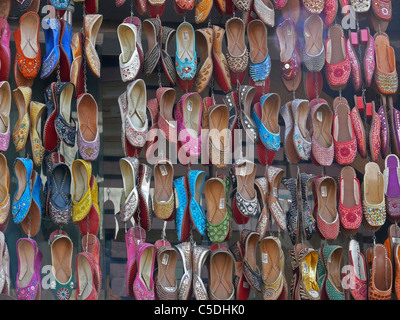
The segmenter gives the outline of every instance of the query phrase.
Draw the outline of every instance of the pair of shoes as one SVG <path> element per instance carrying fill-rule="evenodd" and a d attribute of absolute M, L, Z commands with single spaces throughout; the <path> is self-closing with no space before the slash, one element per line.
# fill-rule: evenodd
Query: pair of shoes
<path fill-rule="evenodd" d="M 40 78 L 45 79 L 49 77 L 56 69 L 58 65 L 60 69 L 60 76 L 63 81 L 69 81 L 72 58 L 71 44 L 72 32 L 72 26 L 65 20 L 61 19 L 49 18 L 42 23 L 42 27 L 45 35 L 46 51 L 45 55 L 43 57 Z"/>
<path fill-rule="evenodd" d="M 312 204 L 316 198 L 314 195 L 314 181 L 316 177 L 312 174 L 298 173 L 296 177 L 282 180 L 284 184 L 290 193 L 292 202 L 287 218 L 287 229 L 292 243 L 295 244 L 303 237 L 305 239 L 310 239 L 316 228 L 316 221 L 315 216 L 313 213 L 313 208 Z M 297 196 L 301 193 L 301 198 Z"/>
<path fill-rule="evenodd" d="M 16 49 L 17 51 L 14 66 L 14 76 L 17 86 L 32 86 L 34 80 L 39 73 L 41 66 L 41 51 L 39 43 L 39 29 L 41 24 L 39 15 L 33 11 L 29 11 L 20 17 L 19 27 L 14 32 L 14 37 L 16 44 Z"/>
<path fill-rule="evenodd" d="M 319 258 L 318 251 L 302 243 L 298 243 L 289 250 L 291 264 L 293 275 L 290 286 L 291 296 L 293 300 L 321 300 L 321 292 L 317 280 L 317 266 Z"/>
<path fill-rule="evenodd" d="M 155 289 L 155 296 L 156 300 L 178 300 L 178 289 L 176 273 L 176 268 L 178 260 L 178 252 L 175 248 L 171 246 L 171 243 L 163 239 L 156 241 L 155 246 L 157 251 L 156 254 L 156 265 L 155 269 L 158 272 L 154 275 Z"/>
<path fill-rule="evenodd" d="M 91 163 L 81 159 L 77 159 L 73 161 L 71 170 L 74 182 L 74 193 L 72 197 L 72 221 L 79 224 L 78 225 L 82 235 L 84 235 L 90 231 L 91 234 L 97 234 L 99 226 L 100 217 L 100 213 L 98 201 L 98 187 L 97 182 L 92 172 L 92 167 Z"/>
<path fill-rule="evenodd" d="M 10 273 L 10 256 L 8 246 L 5 240 L 5 236 L 4 233 L 0 231 L 0 286 L 0 293 L 2 294 L 9 295 L 10 293 L 11 284 Z"/>
<path fill-rule="evenodd" d="M 321 300 L 345 300 L 345 295 L 344 290 L 342 284 L 341 269 L 341 265 L 343 256 L 343 247 L 336 245 L 327 245 L 319 250 L 319 257 L 317 265 L 317 280 L 320 290 L 320 294 Z"/>
<path fill-rule="evenodd" d="M 14 222 L 21 225 L 24 232 L 29 236 L 34 237 L 40 229 L 41 221 L 41 201 L 40 196 L 42 181 L 39 173 L 33 170 L 33 163 L 31 159 L 27 158 L 21 158 L 17 157 L 13 166 L 14 177 L 15 176 L 17 180 L 17 188 L 14 194 L 12 205 L 12 213 Z"/>
<path fill-rule="evenodd" d="M 286 157 L 289 162 L 295 164 L 302 160 L 308 160 L 310 157 L 312 147 L 312 143 L 310 133 L 307 128 L 307 122 L 310 111 L 310 104 L 308 100 L 300 99 L 296 99 L 287 103 L 279 110 L 284 120 L 285 124 L 285 137 L 284 144 Z"/>
<path fill-rule="evenodd" d="M 31 238 L 19 238 L 16 245 L 18 264 L 18 272 L 16 278 L 16 298 L 19 300 L 40 300 L 41 298 L 42 287 L 41 282 L 41 266 L 43 258 L 41 250 L 36 241 Z"/>
<path fill-rule="evenodd" d="M 155 163 L 153 171 L 154 173 L 154 184 L 153 207 L 154 213 L 156 217 L 162 220 L 169 221 L 175 219 L 175 197 L 173 188 L 174 172 L 174 167 L 169 159 L 160 159 Z"/>
<path fill-rule="evenodd" d="M 8 81 L 10 72 L 11 64 L 10 40 L 11 35 L 11 31 L 6 17 L 0 17 L 0 33 L 1 37 L 0 44 L 0 64 L 1 62 L 0 71 L 0 81 Z M 10 1 L 6 1 L 6 7 L 8 4 L 8 11 L 9 11 L 11 3 Z"/>
<path fill-rule="evenodd" d="M 368 27 L 357 32 L 353 32 L 349 31 L 349 36 L 346 43 L 347 50 L 351 64 L 351 76 L 354 89 L 357 91 L 361 90 L 362 84 L 367 87 L 371 85 L 374 74 L 375 68 L 375 44 L 374 37 L 370 33 L 370 31 Z M 361 65 L 360 59 L 359 52 L 364 52 L 364 57 Z"/>
<path fill-rule="evenodd" d="M 202 278 L 202 271 L 205 263 L 210 254 L 210 248 L 196 245 L 192 246 L 190 242 L 183 242 L 175 246 L 180 255 L 183 265 L 183 273 L 178 288 L 178 300 L 190 300 L 193 291 L 196 300 L 207 300 L 210 298 Z M 212 277 L 209 274 L 209 279 Z"/>
<path fill-rule="evenodd" d="M 0 152 L 0 172 L 2 172 L 2 178 L 0 182 L 0 231 L 5 232 L 7 228 L 9 219 L 9 215 L 11 206 L 10 193 L 10 182 L 11 180 L 10 173 L 7 162 L 7 158 Z"/>
<path fill-rule="evenodd" d="M 145 81 L 139 78 L 128 84 L 126 91 L 122 94 L 120 96 L 118 100 L 120 105 L 122 125 L 122 137 L 125 153 L 127 150 L 127 144 L 138 150 L 144 146 L 145 146 L 148 132 L 147 107 L 147 93 Z"/>
<path fill-rule="evenodd" d="M 232 211 L 228 203 L 230 191 L 230 185 L 229 180 L 223 176 L 222 177 L 218 176 L 218 177 L 211 178 L 206 181 L 204 186 L 205 200 L 207 208 L 206 212 L 207 222 L 206 227 L 208 236 L 211 242 L 216 243 L 220 243 L 229 240 L 231 234 L 232 224 Z"/>
<path fill-rule="evenodd" d="M 382 173 L 378 164 L 374 162 L 368 162 L 365 166 L 365 170 L 363 182 L 363 206 L 364 214 L 363 225 L 365 229 L 370 230 L 376 231 L 380 229 L 386 220 L 385 186 L 385 179 Z M 385 174 L 388 176 L 388 173 Z"/>
<path fill-rule="evenodd" d="M 75 261 L 77 282 L 76 297 L 77 300 L 98 300 L 101 289 L 102 277 L 100 265 L 100 240 L 94 235 L 88 233 L 82 237 L 82 251 L 76 255 Z"/>
<path fill-rule="evenodd" d="M 92 14 L 86 14 L 84 17 L 84 29 L 85 35 L 84 52 L 89 68 L 95 77 L 100 78 L 101 70 L 101 64 L 100 59 L 97 52 L 95 48 L 97 36 L 103 21 L 103 15 L 94 13 Z M 85 0 L 86 2 L 89 0 Z M 88 8 L 85 10 L 89 10 Z M 99 1 L 95 0 L 93 1 Z"/>
<path fill-rule="evenodd" d="M 71 299 L 74 287 L 72 266 L 73 244 L 71 239 L 65 231 L 57 231 L 59 230 L 51 232 L 49 239 L 49 243 L 51 255 L 52 268 L 51 272 L 53 279 L 50 283 L 50 287 L 56 300 L 69 300 Z"/>

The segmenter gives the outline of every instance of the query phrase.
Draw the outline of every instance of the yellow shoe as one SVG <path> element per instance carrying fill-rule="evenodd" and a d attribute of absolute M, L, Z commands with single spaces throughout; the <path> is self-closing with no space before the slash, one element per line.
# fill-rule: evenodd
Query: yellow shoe
<path fill-rule="evenodd" d="M 20 152 L 25 146 L 28 138 L 30 126 L 30 122 L 28 110 L 31 99 L 32 91 L 30 87 L 19 87 L 13 90 L 13 97 L 18 109 L 18 119 L 14 127 L 13 133 L 12 135 L 15 146 L 17 152 Z"/>
<path fill-rule="evenodd" d="M 38 124 L 45 110 L 45 104 L 32 101 L 30 104 L 30 138 L 34 164 L 39 167 L 42 163 L 44 155 L 45 150 L 42 144 L 38 129 Z"/>
<path fill-rule="evenodd" d="M 73 162 L 72 167 L 72 171 L 74 182 L 75 189 L 72 201 L 73 201 L 73 210 L 72 214 L 73 222 L 78 222 L 85 218 L 89 212 L 92 206 L 93 202 L 92 194 L 92 190 L 90 186 L 90 182 L 92 174 L 92 168 L 91 163 L 80 159 L 78 159 Z"/>

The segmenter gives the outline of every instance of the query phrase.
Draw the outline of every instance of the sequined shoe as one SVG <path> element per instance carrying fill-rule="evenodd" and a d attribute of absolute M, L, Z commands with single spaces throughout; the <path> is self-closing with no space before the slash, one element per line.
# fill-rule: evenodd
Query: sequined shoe
<path fill-rule="evenodd" d="M 30 126 L 29 111 L 29 107 L 31 99 L 32 93 L 31 88 L 27 87 L 18 87 L 12 91 L 13 98 L 17 106 L 18 112 L 18 119 L 14 126 L 12 136 L 15 147 L 17 152 L 20 152 L 25 146 L 28 138 Z"/>
<path fill-rule="evenodd" d="M 156 247 L 152 244 L 142 242 L 138 244 L 137 249 L 137 266 L 138 264 L 137 272 L 135 280 L 133 284 L 133 290 L 136 300 L 155 300 L 155 287 L 153 275 L 155 263 L 156 253 Z"/>
<path fill-rule="evenodd" d="M 169 221 L 175 218 L 175 199 L 173 189 L 174 167 L 171 162 L 167 159 L 162 159 L 158 160 L 154 166 L 154 186 L 153 207 L 154 213 L 158 219 Z"/>
<path fill-rule="evenodd" d="M 189 209 L 190 215 L 191 220 L 196 230 L 202 235 L 204 235 L 206 230 L 206 215 L 201 203 L 202 195 L 203 190 L 206 177 L 205 171 L 197 170 L 190 170 L 188 177 L 188 181 L 190 193 Z"/>
<path fill-rule="evenodd" d="M 8 147 L 9 147 L 11 127 L 10 117 L 11 105 L 11 91 L 9 83 L 6 81 L 0 82 L 1 103 L 0 106 L 0 151 L 3 152 L 7 151 Z"/>
<path fill-rule="evenodd" d="M 13 166 L 13 170 L 14 174 L 17 179 L 17 188 L 14 194 L 12 208 L 13 219 L 16 224 L 20 223 L 24 220 L 28 213 L 31 205 L 32 199 L 31 184 L 31 178 L 33 170 L 33 164 L 32 160 L 28 159 L 20 158 L 16 158 Z"/>
<path fill-rule="evenodd" d="M 10 212 L 10 184 L 10 174 L 7 162 L 7 158 L 3 155 L 5 154 L 0 153 L 0 169 L 2 173 L 2 177 L 0 181 L 0 231 L 5 233 L 8 224 Z"/>
<path fill-rule="evenodd" d="M 178 289 L 178 300 L 190 300 L 192 293 L 193 272 L 192 253 L 192 246 L 190 242 L 184 242 L 177 245 L 176 244 L 176 248 L 180 254 L 182 260 L 183 266 L 183 274 L 180 281 Z"/>
<path fill-rule="evenodd" d="M 209 257 L 210 251 L 208 247 L 196 245 L 193 249 L 192 255 L 193 261 L 193 289 L 194 295 L 196 300 L 208 300 L 208 293 L 205 285 L 202 279 L 202 272 L 204 265 Z"/>
<path fill-rule="evenodd" d="M 127 82 L 135 80 L 140 70 L 140 63 L 139 54 L 137 48 L 137 29 L 135 25 L 127 23 L 123 23 L 118 26 L 117 31 L 119 41 L 121 49 L 121 53 L 119 56 L 119 63 L 121 78 L 123 82 Z"/>
<path fill-rule="evenodd" d="M 268 198 L 268 205 L 270 214 L 277 224 L 279 228 L 283 231 L 287 231 L 287 225 L 286 216 L 280 204 L 279 199 L 279 187 L 283 178 L 284 170 L 278 167 L 268 166 L 267 176 L 269 193 Z"/>
<path fill-rule="evenodd" d="M 138 193 L 136 183 L 139 166 L 139 162 L 137 158 L 131 157 L 126 157 L 120 159 L 119 163 L 124 187 L 124 192 L 122 192 L 121 197 L 120 218 L 122 222 L 126 222 L 130 220 L 135 213 L 138 207 Z"/>
<path fill-rule="evenodd" d="M 303 55 L 304 59 L 304 63 L 307 69 L 312 72 L 320 72 L 324 66 L 325 62 L 325 48 L 323 42 L 323 28 L 324 28 L 322 19 L 318 14 L 313 14 L 306 19 L 304 23 L 304 32 L 305 45 Z"/>
<path fill-rule="evenodd" d="M 178 300 L 178 288 L 176 274 L 176 269 L 178 258 L 178 253 L 176 249 L 172 247 L 168 241 L 164 240 L 158 240 L 155 244 L 156 249 L 157 273 L 154 277 L 155 279 L 155 296 L 157 300 Z"/>
<path fill-rule="evenodd" d="M 176 223 L 176 228 L 178 240 L 180 242 L 185 242 L 189 237 L 190 225 L 189 206 L 188 208 L 189 202 L 189 198 L 188 179 L 185 175 L 174 180 L 174 184 L 177 196 L 176 200 L 179 205 L 176 210 L 176 215 L 175 219 Z"/>

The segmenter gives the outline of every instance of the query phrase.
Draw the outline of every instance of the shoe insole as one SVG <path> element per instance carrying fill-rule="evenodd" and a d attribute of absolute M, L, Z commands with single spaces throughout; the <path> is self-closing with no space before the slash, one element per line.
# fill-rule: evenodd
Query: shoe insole
<path fill-rule="evenodd" d="M 314 15 L 309 18 L 308 22 L 304 26 L 305 51 L 311 56 L 315 56 L 321 53 L 323 46 L 323 25 L 318 15 Z"/>
<path fill-rule="evenodd" d="M 343 104 L 339 104 L 337 107 L 337 112 L 336 110 L 337 115 L 335 119 L 335 128 L 336 126 L 335 133 L 335 137 L 337 142 L 346 142 L 351 140 L 352 138 L 351 127 L 351 120 L 350 116 L 348 112 L 348 108 L 347 106 Z"/>
<path fill-rule="evenodd" d="M 322 181 L 319 187 L 318 202 L 318 212 L 321 217 L 328 223 L 332 223 L 335 219 L 337 214 L 336 207 L 336 189 L 331 179 L 326 179 Z"/>
<path fill-rule="evenodd" d="M 141 129 L 145 127 L 146 123 L 146 88 L 139 83 L 135 85 L 130 92 L 128 99 L 129 99 L 128 108 L 128 115 L 132 123 L 137 129 Z"/>
<path fill-rule="evenodd" d="M 341 191 L 342 201 L 343 205 L 350 208 L 354 207 L 358 204 L 359 194 L 357 182 L 355 179 L 354 172 L 352 168 L 348 167 L 344 167 L 341 172 L 341 177 L 343 181 L 341 185 L 342 189 Z"/>
<path fill-rule="evenodd" d="M 229 299 L 233 291 L 232 275 L 233 265 L 233 260 L 227 253 L 219 252 L 212 256 L 210 270 L 210 274 L 209 278 L 211 279 L 210 289 L 217 298 L 221 300 Z"/>
<path fill-rule="evenodd" d="M 2 114 L 0 114 L 0 133 L 5 134 L 7 132 L 9 125 L 9 118 L 6 116 Z"/>
<path fill-rule="evenodd" d="M 18 250 L 20 262 L 20 266 L 18 279 L 18 283 L 20 287 L 26 287 L 30 282 L 34 273 L 34 262 L 35 256 L 33 244 L 28 241 L 23 240 L 18 243 Z"/>
<path fill-rule="evenodd" d="M 246 49 L 245 42 L 245 26 L 242 20 L 238 18 L 232 18 L 232 20 L 228 21 L 226 28 L 227 44 L 227 49 L 230 54 L 235 57 L 241 56 Z"/>
<path fill-rule="evenodd" d="M 195 184 L 195 188 L 194 193 L 195 191 L 194 197 L 195 201 L 199 204 L 202 197 L 201 190 L 203 184 L 204 176 L 205 178 L 205 173 L 203 172 L 201 172 L 197 177 Z"/>
<path fill-rule="evenodd" d="M 342 252 L 342 248 L 337 248 L 329 257 L 327 263 L 327 268 L 328 278 L 329 278 L 331 282 L 339 292 L 343 292 L 343 289 L 341 281 L 341 268 Z"/>
<path fill-rule="evenodd" d="M 60 283 L 64 284 L 68 282 L 71 276 L 72 272 L 71 265 L 72 253 L 73 249 L 70 241 L 66 238 L 63 237 L 56 240 L 51 247 L 53 272 L 55 277 Z"/>
<path fill-rule="evenodd" d="M 274 96 L 275 97 L 270 97 L 266 99 L 261 107 L 262 107 L 262 117 L 261 121 L 266 127 L 269 132 L 277 134 L 279 133 L 280 128 L 278 123 L 280 106 L 279 103 L 278 98 Z"/>
<path fill-rule="evenodd" d="M 193 60 L 194 56 L 194 42 L 195 38 L 194 31 L 190 25 L 185 23 L 180 26 L 177 31 L 177 35 L 176 36 L 178 40 L 178 50 L 177 54 L 180 61 L 185 62 L 189 62 Z"/>
<path fill-rule="evenodd" d="M 259 235 L 257 234 L 253 234 L 248 237 L 245 249 L 245 258 L 251 268 L 251 269 L 256 270 L 257 268 L 257 261 L 256 257 L 257 251 L 257 246 L 259 239 Z"/>
<path fill-rule="evenodd" d="M 331 45 L 330 56 L 330 61 L 328 58 L 328 62 L 332 64 L 336 64 L 343 61 L 345 58 L 346 54 L 345 50 L 346 46 L 345 45 L 344 40 L 342 37 L 343 33 L 339 26 L 334 26 L 330 28 L 329 33 Z"/>
<path fill-rule="evenodd" d="M 15 199 L 17 201 L 20 199 L 25 190 L 27 186 L 27 175 L 26 168 L 22 162 L 20 161 L 16 161 L 14 168 L 15 173 L 17 177 L 18 185 L 18 190 L 16 194 Z"/>
<path fill-rule="evenodd" d="M 399 166 L 398 159 L 397 161 L 396 157 L 391 157 L 389 156 L 387 160 L 387 167 L 389 172 L 388 175 L 388 186 L 386 194 L 390 197 L 396 197 L 400 196 L 400 186 L 398 174 Z"/>
<path fill-rule="evenodd" d="M 279 269 L 279 257 L 280 259 L 279 249 L 277 245 L 273 240 L 265 240 L 261 241 L 260 245 L 260 249 L 262 262 L 262 277 L 265 283 L 274 283 L 277 279 L 281 272 Z"/>
<path fill-rule="evenodd" d="M 222 182 L 218 180 L 210 180 L 206 183 L 205 190 L 205 194 L 207 206 L 207 218 L 208 222 L 212 225 L 216 225 L 220 224 L 223 220 L 226 214 L 226 197 L 225 190 L 224 186 Z"/>
<path fill-rule="evenodd" d="M 93 277 L 90 264 L 88 260 L 83 256 L 79 255 L 77 260 L 78 268 L 78 275 L 79 283 L 78 293 L 79 291 L 78 297 L 83 300 L 85 300 L 91 294 L 93 287 Z"/>
<path fill-rule="evenodd" d="M 20 46 L 26 58 L 33 59 L 37 57 L 38 49 L 38 35 L 39 21 L 35 15 L 27 15 L 23 21 L 20 26 L 21 42 Z"/>
<path fill-rule="evenodd" d="M 310 135 L 309 132 L 306 127 L 309 111 L 309 106 L 308 101 L 302 101 L 298 106 L 296 112 L 296 116 L 295 123 L 297 123 L 297 125 L 303 138 L 307 140 L 307 141 L 311 141 Z M 294 107 L 293 103 L 291 107 Z"/>
<path fill-rule="evenodd" d="M 170 250 L 166 250 L 161 253 L 159 257 L 158 266 L 158 280 L 164 288 L 175 288 L 177 282 L 175 273 L 177 261 L 177 252 L 172 249 Z"/>
<path fill-rule="evenodd" d="M 184 118 L 184 123 L 186 128 L 192 130 L 188 130 L 188 132 L 192 137 L 197 138 L 199 134 L 200 116 L 200 111 L 201 103 L 202 103 L 200 99 L 197 95 L 191 95 L 187 97 L 183 106 Z"/>
<path fill-rule="evenodd" d="M 160 115 L 171 125 L 173 125 L 173 121 L 174 121 L 173 117 L 173 113 L 174 105 L 176 97 L 176 91 L 174 90 L 166 90 L 162 95 L 162 96 L 160 100 Z"/>
<path fill-rule="evenodd" d="M 376 64 L 380 71 L 385 73 L 389 73 L 393 72 L 395 68 L 392 64 L 394 52 L 393 48 L 390 46 L 389 41 L 387 37 L 383 35 L 377 35 L 375 38 Z"/>
<path fill-rule="evenodd" d="M 295 30 L 294 30 L 292 25 L 288 23 L 287 23 L 280 28 L 277 28 L 277 33 L 279 41 L 280 49 L 280 58 L 281 62 L 286 62 L 291 59 L 292 56 L 295 48 Z"/>
<path fill-rule="evenodd" d="M 367 165 L 365 170 L 364 179 L 365 186 L 364 191 L 364 197 L 368 202 L 370 204 L 380 204 L 384 198 L 383 191 L 383 180 L 379 167 L 374 166 L 373 163 L 369 163 L 373 165 L 369 166 Z"/>
<path fill-rule="evenodd" d="M 140 258 L 140 263 L 139 270 L 140 274 L 139 275 L 144 285 L 146 286 L 147 290 L 151 290 L 151 286 L 152 268 L 152 259 L 154 251 L 154 247 L 150 246 L 145 249 Z"/>
<path fill-rule="evenodd" d="M 129 195 L 132 191 L 135 186 L 135 179 L 133 170 L 130 164 L 126 161 L 121 161 L 120 168 L 121 170 L 125 197 L 128 197 Z"/>
<path fill-rule="evenodd" d="M 331 111 L 330 111 L 328 106 L 325 105 L 318 108 L 318 110 L 314 113 L 313 118 L 313 136 L 317 141 L 319 145 L 325 148 L 329 148 L 332 144 L 332 132 L 331 134 L 332 120 L 333 116 Z"/>
<path fill-rule="evenodd" d="M 314 251 L 309 253 L 308 253 L 304 259 L 302 261 L 300 268 L 303 282 L 307 291 L 314 297 L 318 297 L 319 295 L 319 287 L 317 282 L 316 281 L 316 268 L 318 260 L 318 253 Z"/>
<path fill-rule="evenodd" d="M 256 169 L 254 164 L 249 163 L 245 163 L 240 166 L 236 168 L 237 190 L 242 196 L 244 198 L 247 200 L 252 200 L 256 197 L 256 192 L 254 186 L 254 182 L 256 173 Z"/>
<path fill-rule="evenodd" d="M 267 30 L 264 24 L 261 22 L 259 23 L 251 24 L 250 30 L 248 32 L 248 37 L 250 52 L 250 58 L 253 63 L 258 64 L 264 62 L 268 53 L 267 42 Z"/>
<path fill-rule="evenodd" d="M 88 178 L 85 166 L 82 163 L 78 162 L 76 164 L 77 167 L 75 168 L 76 172 L 75 187 L 75 192 L 74 197 L 76 201 L 77 202 L 78 202 L 83 198 L 86 193 L 88 184 Z"/>
<path fill-rule="evenodd" d="M 156 200 L 160 202 L 165 202 L 170 200 L 173 193 L 173 180 L 174 176 L 173 172 L 173 168 L 170 164 L 166 163 L 162 163 L 157 165 L 154 171 L 154 181 L 155 193 L 154 195 Z"/>
<path fill-rule="evenodd" d="M 72 84 L 70 84 L 65 86 L 60 95 L 60 103 L 59 107 L 60 109 L 60 113 L 62 116 L 67 122 L 67 123 L 71 124 L 71 103 L 73 96 L 73 90 L 74 88 Z"/>
<path fill-rule="evenodd" d="M 222 107 L 214 109 L 209 117 L 209 130 L 210 138 L 213 144 L 217 146 L 219 150 L 225 150 L 227 146 L 228 140 L 228 133 L 229 117 L 228 110 Z M 217 138 L 219 138 L 220 145 L 218 146 Z"/>
<path fill-rule="evenodd" d="M 79 104 L 78 114 L 79 124 L 79 128 L 82 135 L 85 140 L 89 142 L 93 141 L 96 139 L 98 127 L 97 125 L 98 121 L 98 113 L 97 106 L 94 100 L 90 96 L 86 95 L 82 99 Z"/>
<path fill-rule="evenodd" d="M 208 42 L 202 32 L 198 31 L 199 32 L 195 32 L 195 38 L 196 48 L 196 52 L 200 59 L 199 60 L 198 69 L 199 71 L 202 67 L 204 63 L 209 56 L 208 55 Z"/>
<path fill-rule="evenodd" d="M 375 265 L 375 270 L 374 279 L 375 287 L 379 290 L 384 291 L 388 290 L 392 282 L 392 276 L 391 278 L 392 273 L 390 261 L 386 255 L 386 251 L 385 247 L 381 246 L 375 246 L 373 250 L 374 254 L 374 258 L 373 262 Z"/>
<path fill-rule="evenodd" d="M 136 41 L 135 34 L 132 29 L 126 26 L 122 25 L 118 30 L 119 34 L 118 35 L 120 40 L 121 54 L 121 62 L 125 64 L 126 63 L 128 63 L 136 49 Z"/>

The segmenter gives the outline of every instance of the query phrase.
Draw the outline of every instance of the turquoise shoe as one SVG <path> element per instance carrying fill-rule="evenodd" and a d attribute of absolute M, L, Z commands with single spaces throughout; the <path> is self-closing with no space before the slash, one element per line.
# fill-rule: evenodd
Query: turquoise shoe
<path fill-rule="evenodd" d="M 41 79 L 44 79 L 51 75 L 56 68 L 59 62 L 60 58 L 60 49 L 59 44 L 60 34 L 60 24 L 58 20 L 54 18 L 50 18 L 52 19 L 47 19 L 42 23 L 42 27 L 44 32 L 45 40 L 46 52 L 43 58 L 41 73 Z"/>
<path fill-rule="evenodd" d="M 264 146 L 269 150 L 278 151 L 280 147 L 280 127 L 278 123 L 279 114 L 281 105 L 281 100 L 279 95 L 275 93 L 269 93 L 261 96 L 259 110 L 257 110 L 257 106 L 252 107 L 252 118 L 254 122 L 258 128 L 259 137 Z"/>
<path fill-rule="evenodd" d="M 12 213 L 14 222 L 18 224 L 22 222 L 26 216 L 30 208 L 32 201 L 32 195 L 30 185 L 30 179 L 32 174 L 33 168 L 33 163 L 31 159 L 20 158 L 16 158 L 13 166 L 13 170 L 14 174 L 17 179 L 17 188 L 14 194 L 12 209 Z"/>
<path fill-rule="evenodd" d="M 190 233 L 190 219 L 188 213 L 188 202 L 189 194 L 187 178 L 185 175 L 174 180 L 174 183 L 176 195 L 175 200 L 176 198 L 176 212 L 175 216 L 177 235 L 179 242 L 183 242 L 188 240 Z"/>
<path fill-rule="evenodd" d="M 176 61 L 175 63 L 177 74 L 182 80 L 192 80 L 196 74 L 197 66 L 197 57 L 195 47 L 195 32 L 192 25 L 187 22 L 182 22 L 178 27 L 176 31 Z"/>
<path fill-rule="evenodd" d="M 190 215 L 193 225 L 201 235 L 204 235 L 206 230 L 206 216 L 203 208 L 201 205 L 202 194 L 206 176 L 206 172 L 199 170 L 191 170 L 189 173 L 189 180 L 190 200 L 189 209 Z"/>

